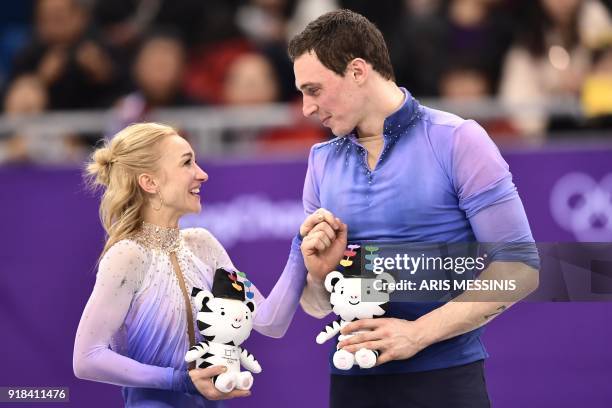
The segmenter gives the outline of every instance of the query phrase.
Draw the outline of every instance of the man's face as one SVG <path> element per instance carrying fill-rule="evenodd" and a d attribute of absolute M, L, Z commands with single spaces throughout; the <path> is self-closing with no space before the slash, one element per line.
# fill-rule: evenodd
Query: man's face
<path fill-rule="evenodd" d="M 303 93 L 303 113 L 306 117 L 316 116 L 324 126 L 330 128 L 334 135 L 341 136 L 348 134 L 358 125 L 363 104 L 363 91 L 356 83 L 352 74 L 347 71 L 343 77 L 327 68 L 319 61 L 314 52 L 310 52 L 297 57 L 294 62 L 294 72 L 296 80 L 296 87 Z"/>

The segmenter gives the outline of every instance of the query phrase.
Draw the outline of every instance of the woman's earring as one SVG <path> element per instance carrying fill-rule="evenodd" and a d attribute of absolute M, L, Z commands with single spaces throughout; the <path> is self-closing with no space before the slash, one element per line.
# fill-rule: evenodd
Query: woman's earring
<path fill-rule="evenodd" d="M 158 194 L 160 200 L 160 204 L 158 208 L 155 208 L 152 203 L 153 202 L 150 202 L 151 206 L 154 211 L 160 211 L 164 204 L 163 198 L 160 190 L 157 190 L 157 194 Z"/>

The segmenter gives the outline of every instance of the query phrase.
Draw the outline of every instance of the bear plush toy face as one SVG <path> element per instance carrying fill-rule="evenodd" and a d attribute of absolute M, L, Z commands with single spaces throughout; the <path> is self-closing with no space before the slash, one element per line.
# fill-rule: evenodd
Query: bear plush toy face
<path fill-rule="evenodd" d="M 338 315 L 345 321 L 351 321 L 355 319 L 364 319 L 382 315 L 386 312 L 381 306 L 388 303 L 390 291 L 376 290 L 375 287 L 380 288 L 382 282 L 390 283 L 394 282 L 392 276 L 386 273 L 380 275 L 373 278 L 349 277 L 344 276 L 339 272 L 335 271 L 328 274 L 325 281 L 325 287 L 331 293 L 330 302 L 333 308 L 333 312 Z M 375 281 L 380 281 L 375 285 Z"/>
<path fill-rule="evenodd" d="M 202 291 L 196 295 L 196 304 L 199 310 L 197 314 L 197 323 L 200 333 L 204 336 L 206 340 L 226 344 L 231 343 L 237 346 L 246 340 L 249 336 L 253 326 L 253 320 L 255 309 L 255 304 L 250 301 L 243 302 L 235 299 L 216 298 L 208 291 Z"/>

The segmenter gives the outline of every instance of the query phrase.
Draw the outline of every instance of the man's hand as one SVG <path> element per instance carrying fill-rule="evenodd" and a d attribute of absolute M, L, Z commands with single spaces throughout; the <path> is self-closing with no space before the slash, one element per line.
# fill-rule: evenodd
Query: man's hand
<path fill-rule="evenodd" d="M 376 319 L 366 319 L 358 320 L 348 324 L 341 330 L 341 334 L 350 334 L 357 331 L 364 331 L 340 342 L 338 346 L 352 353 L 357 351 L 362 348 L 366 348 L 372 350 L 379 350 L 379 354 L 376 365 L 380 365 L 392 360 L 402 360 L 410 358 L 429 345 L 425 338 L 425 334 L 420 325 L 416 322 L 393 318 L 378 318 Z"/>
<path fill-rule="evenodd" d="M 301 251 L 303 255 L 305 265 L 310 275 L 320 281 L 324 280 L 326 275 L 334 269 L 342 258 L 347 244 L 347 226 L 344 224 L 330 212 L 321 208 L 306 218 L 300 229 L 300 234 L 304 237 L 301 246 Z"/>
<path fill-rule="evenodd" d="M 212 377 L 219 375 L 228 369 L 224 366 L 212 366 L 204 369 L 194 369 L 189 371 L 189 375 L 196 389 L 208 400 L 221 400 L 230 399 L 238 397 L 246 397 L 250 395 L 250 391 L 244 390 L 239 390 L 235 389 L 228 393 L 224 393 L 218 390 L 213 384 Z"/>

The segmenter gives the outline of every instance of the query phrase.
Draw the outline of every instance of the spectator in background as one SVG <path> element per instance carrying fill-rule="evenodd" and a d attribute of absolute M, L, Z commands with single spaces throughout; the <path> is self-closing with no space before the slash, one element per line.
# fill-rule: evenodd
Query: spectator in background
<path fill-rule="evenodd" d="M 88 27 L 89 15 L 87 10 L 78 0 L 37 0 L 35 7 L 35 37 L 31 42 L 16 58 L 14 69 L 15 74 L 34 73 L 47 85 L 49 98 L 49 109 L 70 109 L 104 107 L 109 105 L 117 93 L 116 68 L 110 52 Z"/>
<path fill-rule="evenodd" d="M 243 54 L 255 52 L 263 54 L 273 64 L 279 84 L 279 97 L 282 102 L 293 100 L 297 95 L 294 88 L 292 66 L 287 57 L 285 49 L 291 19 L 297 9 L 305 0 L 232 0 L 224 6 L 221 18 L 224 22 L 225 30 L 216 30 L 223 35 L 212 36 L 202 29 L 200 44 L 196 44 L 189 58 L 186 76 L 186 87 L 188 94 L 200 101 L 215 104 L 224 104 L 223 83 L 230 65 Z M 212 5 L 205 13 L 216 13 Z M 228 21 L 228 14 L 232 7 L 234 12 L 231 16 L 231 21 Z M 301 6 L 299 11 L 308 13 L 306 6 Z M 314 8 L 318 5 L 325 0 L 317 0 Z"/>
<path fill-rule="evenodd" d="M 14 132 L 3 135 L 0 139 L 0 163 L 5 162 L 72 163 L 82 162 L 87 153 L 86 145 L 75 135 L 69 134 L 53 134 L 45 127 L 28 124 L 28 126 L 19 128 Z M 12 82 L 5 95 L 3 112 L 5 117 L 15 119 L 24 119 L 44 112 L 48 103 L 48 95 L 44 84 L 36 75 L 24 75 L 17 78 Z"/>
<path fill-rule="evenodd" d="M 298 0 L 293 14 L 287 23 L 287 27 L 286 36 L 287 42 L 297 34 L 303 30 L 309 22 L 321 15 L 339 8 L 338 1 L 336 0 Z"/>
<path fill-rule="evenodd" d="M 612 31 L 594 51 L 592 65 L 581 90 L 581 97 L 582 105 L 587 121 L 587 127 L 593 129 L 612 129 Z"/>
<path fill-rule="evenodd" d="M 244 34 L 256 43 L 285 43 L 287 36 L 287 26 L 289 19 L 294 12 L 297 0 L 248 0 L 242 6 L 238 8 L 236 16 L 236 22 Z"/>
<path fill-rule="evenodd" d="M 405 1 L 404 16 L 395 33 L 387 36 L 390 40 L 390 53 L 397 75 L 398 82 L 406 85 L 417 96 L 439 96 L 439 84 L 445 69 L 449 62 L 461 58 L 465 59 L 470 58 L 476 59 L 491 80 L 491 91 L 495 92 L 500 72 L 499 68 L 505 53 L 511 44 L 512 20 L 504 10 L 504 3 L 492 0 L 451 0 L 447 2 L 425 6 L 416 1 Z"/>
<path fill-rule="evenodd" d="M 181 107 L 193 105 L 194 101 L 185 94 L 182 87 L 186 58 L 184 45 L 178 36 L 169 31 L 160 31 L 150 35 L 143 41 L 132 68 L 133 78 L 136 88 L 133 92 L 121 98 L 116 105 L 108 133 L 113 134 L 122 128 L 132 123 L 146 120 L 149 112 L 154 109 L 158 108 Z"/>
<path fill-rule="evenodd" d="M 479 100 L 483 101 L 492 97 L 494 86 L 494 81 L 482 58 L 467 55 L 450 59 L 442 73 L 439 83 L 439 92 L 440 98 L 444 101 L 457 103 L 457 107 L 462 101 L 475 102 Z M 495 142 L 503 142 L 515 138 L 517 131 L 506 118 L 489 114 L 485 114 L 486 119 L 480 119 L 479 122 Z"/>
<path fill-rule="evenodd" d="M 278 102 L 280 93 L 277 75 L 271 63 L 262 54 L 254 53 L 246 53 L 237 58 L 230 64 L 223 83 L 223 102 L 228 105 L 252 105 L 273 103 Z"/>
<path fill-rule="evenodd" d="M 519 109 L 513 117 L 514 126 L 527 136 L 534 137 L 541 136 L 546 129 L 555 126 L 549 123 L 549 118 L 545 111 L 537 108 L 537 105 L 544 104 L 548 101 L 577 97 L 590 64 L 590 57 L 588 47 L 601 31 L 607 30 L 610 25 L 610 18 L 605 7 L 596 0 L 540 0 L 527 3 L 528 12 L 523 25 L 519 25 L 516 43 L 507 54 L 504 64 L 500 92 L 501 101 Z"/>
<path fill-rule="evenodd" d="M 236 11 L 242 0 L 94 0 L 93 12 L 95 20 L 100 26 L 111 42 L 119 46 L 124 46 L 137 43 L 153 26 L 172 26 L 176 28 L 184 42 L 189 47 L 221 41 L 236 36 L 238 31 L 234 22 Z"/>
<path fill-rule="evenodd" d="M 254 52 L 245 54 L 235 59 L 229 67 L 223 83 L 223 103 L 228 106 L 253 106 L 270 104 L 279 102 L 280 94 L 279 80 L 273 64 L 263 54 Z M 226 140 L 242 139 L 243 141 L 249 139 L 257 144 L 260 149 L 268 151 L 272 150 L 277 151 L 303 149 L 309 148 L 312 144 L 324 140 L 326 134 L 320 127 L 306 121 L 301 116 L 297 110 L 295 117 L 296 122 L 295 126 L 225 132 L 224 136 Z"/>

